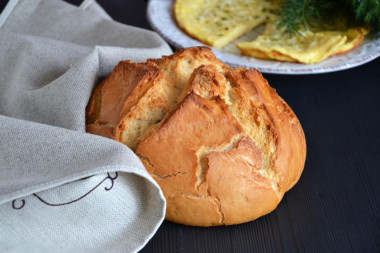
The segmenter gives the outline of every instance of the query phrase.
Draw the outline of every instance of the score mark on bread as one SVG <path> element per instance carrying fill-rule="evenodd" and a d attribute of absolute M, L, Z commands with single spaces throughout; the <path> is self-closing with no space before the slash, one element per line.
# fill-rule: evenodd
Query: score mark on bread
<path fill-rule="evenodd" d="M 298 181 L 303 169 L 306 153 L 306 146 L 304 134 L 300 124 L 290 107 L 281 99 L 257 70 L 240 68 L 234 69 L 219 61 L 207 47 L 196 47 L 181 50 L 172 55 L 157 59 L 150 59 L 143 63 L 134 63 L 130 61 L 120 62 L 108 78 L 94 90 L 87 109 L 87 131 L 120 141 L 133 149 L 140 158 L 149 173 L 159 184 L 167 201 L 166 219 L 182 224 L 198 226 L 212 226 L 237 224 L 253 220 L 274 210 L 286 192 Z"/>

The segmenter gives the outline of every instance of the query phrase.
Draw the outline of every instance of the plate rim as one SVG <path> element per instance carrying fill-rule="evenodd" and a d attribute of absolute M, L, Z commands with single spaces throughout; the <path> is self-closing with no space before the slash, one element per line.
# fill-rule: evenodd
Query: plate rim
<path fill-rule="evenodd" d="M 324 66 L 317 66 L 313 64 L 303 64 L 304 68 L 295 68 L 291 69 L 291 64 L 302 64 L 300 63 L 293 63 L 255 59 L 251 57 L 241 55 L 237 55 L 221 51 L 220 49 L 204 44 L 185 33 L 181 28 L 179 28 L 173 16 L 173 13 L 167 12 L 165 8 L 165 11 L 170 17 L 171 24 L 176 28 L 184 39 L 195 42 L 194 46 L 202 46 L 209 47 L 217 57 L 227 64 L 233 67 L 238 67 L 255 68 L 264 73 L 275 74 L 298 75 L 318 74 L 335 72 L 345 70 L 359 66 L 369 62 L 379 57 L 380 55 L 380 38 L 376 39 L 374 42 L 379 44 L 377 52 L 359 57 L 356 60 L 349 63 L 339 64 L 335 64 Z M 147 5 L 146 14 L 148 22 L 153 29 L 155 31 L 169 43 L 176 48 L 186 48 L 183 44 L 177 42 L 164 32 L 162 28 L 157 23 L 153 14 L 152 16 L 153 3 L 161 3 L 170 4 L 170 8 L 171 10 L 175 0 L 149 0 Z M 244 59 L 258 61 L 272 62 L 275 64 L 290 65 L 290 66 L 274 68 L 275 67 L 260 66 L 260 62 L 256 62 L 251 64 L 231 62 L 225 58 L 229 56 L 238 57 L 244 60 Z M 331 57 L 343 57 L 349 59 L 349 58 L 341 55 Z M 252 64 L 258 64 L 256 66 Z"/>

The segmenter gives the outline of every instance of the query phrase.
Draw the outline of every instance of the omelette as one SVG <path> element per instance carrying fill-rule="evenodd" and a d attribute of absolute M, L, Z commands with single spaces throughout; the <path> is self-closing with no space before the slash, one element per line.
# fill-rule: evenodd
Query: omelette
<path fill-rule="evenodd" d="M 179 26 L 191 36 L 210 46 L 219 47 L 223 47 L 242 35 L 268 20 L 272 15 L 270 11 L 273 7 L 273 2 L 265 0 L 207 0 L 176 0 L 174 7 L 174 15 Z"/>
<path fill-rule="evenodd" d="M 253 41 L 249 42 L 241 42 L 236 45 L 241 50 L 242 54 L 258 58 L 292 62 L 298 62 L 308 64 L 317 63 L 324 60 L 333 55 L 344 53 L 353 49 L 363 40 L 364 35 L 368 33 L 368 30 L 361 28 L 354 28 L 343 31 L 312 31 L 308 29 L 301 29 L 298 34 L 292 35 L 288 34 L 284 34 L 281 30 L 277 29 L 276 24 L 272 23 L 267 23 L 265 32 Z"/>
<path fill-rule="evenodd" d="M 300 29 L 297 34 L 287 34 L 277 27 L 275 11 L 282 0 L 176 0 L 174 7 L 174 15 L 179 27 L 183 29 L 189 35 L 210 46 L 222 48 L 229 44 L 242 35 L 250 31 L 259 25 L 265 23 L 266 27 L 264 33 L 252 41 L 234 42 L 243 55 L 249 56 L 262 59 L 310 64 L 318 63 L 334 55 L 344 53 L 353 49 L 359 45 L 369 30 L 365 28 L 354 28 L 343 30 L 331 27 L 331 24 L 323 24 L 324 28 L 320 30 L 311 29 L 306 27 Z"/>

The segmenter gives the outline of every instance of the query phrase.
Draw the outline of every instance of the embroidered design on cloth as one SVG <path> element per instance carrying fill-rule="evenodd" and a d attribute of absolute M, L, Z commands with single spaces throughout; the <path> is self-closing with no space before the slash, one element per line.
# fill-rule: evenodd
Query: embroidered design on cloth
<path fill-rule="evenodd" d="M 50 203 L 42 198 L 38 195 L 34 193 L 32 195 L 38 199 L 41 202 L 46 205 L 51 206 L 61 206 L 71 204 L 78 201 L 82 199 L 88 195 L 105 182 L 105 181 L 110 180 L 111 184 L 112 185 L 108 187 L 106 186 L 103 188 L 107 191 L 110 191 L 113 187 L 114 186 L 114 182 L 117 178 L 119 173 L 115 172 L 115 176 L 111 176 L 111 174 L 107 172 L 107 176 L 94 187 L 89 191 L 80 197 L 71 201 L 62 203 Z M 25 199 L 16 199 L 12 201 L 12 208 L 18 210 L 23 208 L 25 204 Z M 18 204 L 19 200 L 21 203 Z"/>

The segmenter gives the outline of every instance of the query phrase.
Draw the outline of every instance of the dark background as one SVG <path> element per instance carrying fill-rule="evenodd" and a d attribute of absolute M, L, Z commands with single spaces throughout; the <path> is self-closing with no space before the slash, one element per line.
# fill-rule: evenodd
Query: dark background
<path fill-rule="evenodd" d="M 304 171 L 298 184 L 288 192 L 275 211 L 255 221 L 240 225 L 225 227 L 199 228 L 180 225 L 165 221 L 142 252 L 380 252 L 380 96 L 380 58 L 369 63 L 352 69 L 326 74 L 302 75 L 282 75 L 264 74 L 270 83 L 291 107 L 298 117 L 304 129 L 307 142 L 307 158 Z M 146 0 L 98 0 L 98 2 L 113 19 L 119 22 L 151 30 L 146 18 Z M 0 12 L 5 6 L 7 1 L 0 0 Z M 68 0 L 77 6 L 82 0 Z"/>

